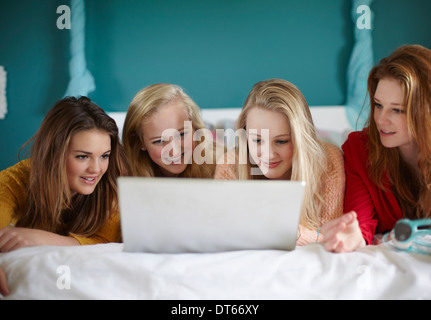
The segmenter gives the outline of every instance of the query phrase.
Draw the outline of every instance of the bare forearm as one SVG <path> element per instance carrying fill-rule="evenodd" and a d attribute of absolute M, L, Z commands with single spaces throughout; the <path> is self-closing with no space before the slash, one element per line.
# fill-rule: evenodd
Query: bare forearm
<path fill-rule="evenodd" d="M 7 252 L 15 250 L 23 247 L 40 246 L 46 245 L 63 246 L 70 246 L 79 245 L 78 240 L 72 237 L 65 236 L 59 235 L 54 233 L 36 229 L 23 228 L 11 227 L 0 228 L 0 252 Z"/>

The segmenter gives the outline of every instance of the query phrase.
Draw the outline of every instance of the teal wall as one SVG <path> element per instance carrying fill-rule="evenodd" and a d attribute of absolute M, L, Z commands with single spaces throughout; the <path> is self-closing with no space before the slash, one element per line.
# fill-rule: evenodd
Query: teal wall
<path fill-rule="evenodd" d="M 96 89 L 89 96 L 107 111 L 124 111 L 137 91 L 152 83 L 169 82 L 181 85 L 202 108 L 221 107 L 240 107 L 253 84 L 267 78 L 280 77 L 295 83 L 303 92 L 310 105 L 339 105 L 345 102 L 345 73 L 353 43 L 353 26 L 350 0 L 155 0 L 86 0 L 87 11 L 86 42 L 87 65 L 95 79 Z M 68 51 L 69 31 L 56 29 L 56 21 L 59 16 L 56 12 L 58 5 L 69 4 L 69 0 L 0 0 L 0 63 L 8 72 L 7 95 L 9 111 L 5 120 L 0 120 L 0 170 L 16 163 L 19 147 L 34 134 L 46 113 L 57 99 L 62 98 L 68 84 Z M 428 15 L 431 10 L 431 2 L 424 0 L 374 0 L 371 8 L 375 14 L 373 32 L 375 59 L 388 55 L 398 46 L 407 43 L 418 43 L 431 48 L 431 20 Z"/>
<path fill-rule="evenodd" d="M 89 67 L 96 79 L 98 90 L 93 96 L 109 109 L 123 109 L 138 90 L 152 83 L 159 82 L 176 83 L 184 87 L 201 107 L 241 107 L 253 83 L 273 76 L 289 79 L 302 88 L 312 104 L 338 104 L 344 102 L 344 75 L 353 40 L 351 33 L 348 0 L 322 0 L 267 0 L 263 1 L 249 0 L 185 0 L 144 1 L 140 0 L 107 1 L 101 6 L 99 0 L 88 1 L 88 12 L 98 12 L 88 26 L 88 50 Z"/>

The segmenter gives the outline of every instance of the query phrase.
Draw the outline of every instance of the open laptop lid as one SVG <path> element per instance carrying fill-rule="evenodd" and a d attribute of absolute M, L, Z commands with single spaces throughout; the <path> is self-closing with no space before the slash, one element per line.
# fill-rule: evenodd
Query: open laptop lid
<path fill-rule="evenodd" d="M 169 178 L 122 177 L 118 179 L 122 233 L 125 251 L 132 252 L 176 253 L 191 252 L 215 252 L 237 250 L 270 249 L 293 250 L 295 246 L 305 183 L 289 181 L 252 181 Z"/>

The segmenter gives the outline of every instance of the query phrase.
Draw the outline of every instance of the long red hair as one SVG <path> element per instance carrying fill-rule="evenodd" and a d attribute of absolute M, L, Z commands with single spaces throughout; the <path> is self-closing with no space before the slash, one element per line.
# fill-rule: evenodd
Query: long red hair
<path fill-rule="evenodd" d="M 379 64 L 371 70 L 368 80 L 368 91 L 370 98 L 371 110 L 369 118 L 369 171 L 372 179 L 383 190 L 391 187 L 399 202 L 405 216 L 409 218 L 422 218 L 431 216 L 431 50 L 418 45 L 406 45 L 397 49 L 388 57 L 381 60 Z M 411 139 L 417 143 L 418 149 L 418 164 L 421 174 L 418 178 L 403 160 L 397 148 L 385 148 L 381 143 L 377 127 L 373 116 L 375 106 L 374 97 L 379 81 L 385 78 L 390 78 L 398 80 L 404 92 L 404 104 L 406 108 L 407 125 Z"/>

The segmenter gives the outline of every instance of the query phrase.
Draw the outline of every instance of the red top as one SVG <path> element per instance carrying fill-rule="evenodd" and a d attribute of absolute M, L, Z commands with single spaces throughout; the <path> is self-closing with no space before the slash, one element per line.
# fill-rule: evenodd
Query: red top
<path fill-rule="evenodd" d="M 344 210 L 345 214 L 353 210 L 357 213 L 358 221 L 364 238 L 367 243 L 371 245 L 375 233 L 384 233 L 390 231 L 398 220 L 404 218 L 401 209 L 388 183 L 388 191 L 386 192 L 376 186 L 374 182 L 369 178 L 367 167 L 369 153 L 368 152 L 368 136 L 366 131 L 351 133 L 342 147 L 345 157 L 346 183 L 346 188 Z"/>

